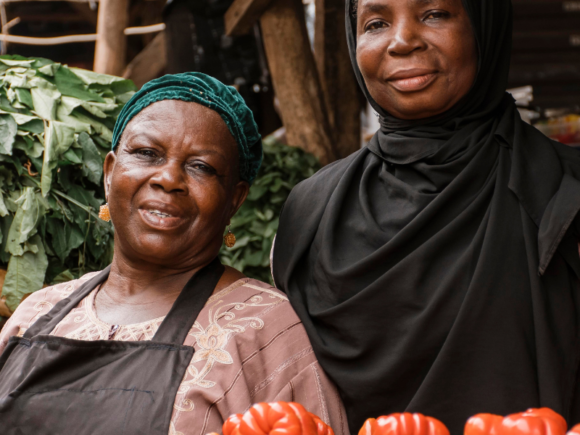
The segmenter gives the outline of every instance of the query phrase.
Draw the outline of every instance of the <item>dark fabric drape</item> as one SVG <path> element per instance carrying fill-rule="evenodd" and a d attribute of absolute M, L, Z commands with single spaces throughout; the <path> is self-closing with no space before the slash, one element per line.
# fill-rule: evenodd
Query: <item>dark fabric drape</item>
<path fill-rule="evenodd" d="M 441 419 L 454 435 L 460 435 L 467 417 L 480 412 L 507 414 L 545 405 L 562 414 L 571 423 L 580 422 L 580 261 L 577 242 L 580 202 L 580 152 L 549 140 L 532 127 L 521 121 L 513 100 L 505 91 L 511 51 L 511 2 L 507 0 L 464 0 L 479 48 L 479 74 L 469 94 L 447 113 L 421 121 L 402 121 L 392 117 L 370 97 L 356 64 L 356 22 L 347 6 L 347 33 L 355 72 L 363 91 L 381 118 L 381 129 L 364 149 L 327 167 L 294 188 L 284 208 L 274 250 L 273 271 L 276 285 L 286 292 L 307 330 L 320 363 L 338 387 L 346 407 L 351 432 L 356 434 L 366 418 L 402 411 L 420 412 Z"/>

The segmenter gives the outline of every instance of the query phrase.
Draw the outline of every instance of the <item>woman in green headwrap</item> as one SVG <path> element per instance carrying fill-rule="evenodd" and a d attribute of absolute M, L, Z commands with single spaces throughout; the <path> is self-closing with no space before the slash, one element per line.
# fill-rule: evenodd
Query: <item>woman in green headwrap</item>
<path fill-rule="evenodd" d="M 217 256 L 222 244 L 235 241 L 225 227 L 245 200 L 262 158 L 261 140 L 251 113 L 234 89 L 202 74 L 192 73 L 162 77 L 145 85 L 123 109 L 115 127 L 112 151 L 105 160 L 105 188 L 108 202 L 107 209 L 115 227 L 115 250 L 112 265 L 102 272 L 88 274 L 78 280 L 39 290 L 22 303 L 0 334 L 0 420 L 3 434 L 204 434 L 214 431 L 221 432 L 221 423 L 231 414 L 245 411 L 254 402 L 281 400 L 296 401 L 334 426 L 337 435 L 342 433 L 342 408 L 335 391 L 317 363 L 304 330 L 286 297 L 270 285 L 244 277 L 239 271 L 221 265 Z"/>

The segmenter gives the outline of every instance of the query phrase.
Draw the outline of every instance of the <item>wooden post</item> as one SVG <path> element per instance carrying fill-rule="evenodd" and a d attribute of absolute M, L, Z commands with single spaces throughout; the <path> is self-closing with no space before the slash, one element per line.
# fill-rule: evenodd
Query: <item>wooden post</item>
<path fill-rule="evenodd" d="M 4 2 L 0 0 L 0 20 L 2 28 L 2 34 L 7 35 L 9 34 L 9 30 L 7 26 L 8 21 L 7 18 L 7 13 L 6 8 Z M 1 56 L 7 54 L 8 46 L 8 42 L 6 41 L 2 41 L 2 48 L 0 52 Z"/>
<path fill-rule="evenodd" d="M 274 0 L 260 18 L 263 40 L 275 92 L 278 99 L 282 118 L 286 131 L 288 143 L 302 148 L 318 157 L 323 166 L 337 159 L 331 137 L 331 130 L 324 101 L 323 93 L 313 54 L 311 50 L 306 28 L 302 2 L 298 0 Z"/>
<path fill-rule="evenodd" d="M 333 134 L 332 138 L 339 158 L 344 158 L 360 148 L 361 124 L 360 120 L 361 106 L 356 79 L 353 72 L 347 46 L 345 26 L 345 0 L 315 0 L 316 12 L 314 52 L 324 94 L 329 120 Z"/>
<path fill-rule="evenodd" d="M 129 0 L 100 0 L 98 14 L 97 34 L 98 34 L 95 52 L 94 67 L 94 72 L 116 75 L 120 76 L 124 71 L 126 59 L 126 38 L 123 32 L 128 23 L 128 12 Z"/>
<path fill-rule="evenodd" d="M 129 64 L 122 76 L 132 80 L 139 89 L 147 82 L 157 77 L 165 69 L 167 64 L 166 41 L 166 36 L 164 31 L 158 34 Z"/>

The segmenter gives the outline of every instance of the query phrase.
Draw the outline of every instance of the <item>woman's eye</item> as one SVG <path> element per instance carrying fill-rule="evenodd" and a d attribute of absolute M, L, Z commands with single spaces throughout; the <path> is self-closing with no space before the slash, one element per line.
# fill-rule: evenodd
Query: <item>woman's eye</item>
<path fill-rule="evenodd" d="M 436 20 L 446 18 L 449 14 L 445 12 L 431 12 L 426 15 L 425 20 Z"/>
<path fill-rule="evenodd" d="M 208 174 L 214 174 L 216 173 L 215 169 L 208 165 L 202 163 L 196 162 L 188 166 L 195 171 L 201 171 Z"/>
<path fill-rule="evenodd" d="M 387 25 L 385 22 L 381 21 L 375 21 L 370 23 L 366 26 L 365 31 L 371 31 L 380 29 L 386 27 Z"/>
<path fill-rule="evenodd" d="M 135 152 L 135 154 L 136 154 L 143 157 L 152 158 L 156 157 L 156 152 L 150 149 L 140 149 Z"/>

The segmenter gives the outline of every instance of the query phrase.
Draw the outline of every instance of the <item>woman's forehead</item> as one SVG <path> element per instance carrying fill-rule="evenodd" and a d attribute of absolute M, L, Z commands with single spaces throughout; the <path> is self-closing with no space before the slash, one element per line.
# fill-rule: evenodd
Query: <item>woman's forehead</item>
<path fill-rule="evenodd" d="M 372 11 L 377 11 L 385 9 L 391 9 L 395 6 L 418 7 L 446 7 L 462 5 L 462 0 L 353 0 L 353 4 L 356 8 L 358 2 L 358 10 L 369 9 Z"/>
<path fill-rule="evenodd" d="M 169 144 L 172 138 L 179 139 L 186 137 L 192 137 L 200 140 L 212 142 L 218 141 L 226 146 L 230 144 L 237 146 L 236 142 L 225 122 L 218 113 L 202 105 L 192 102 L 186 102 L 179 100 L 163 100 L 150 105 L 144 109 L 129 122 L 123 135 L 123 139 L 150 137 Z"/>

